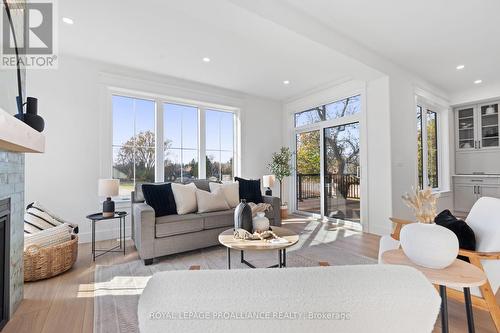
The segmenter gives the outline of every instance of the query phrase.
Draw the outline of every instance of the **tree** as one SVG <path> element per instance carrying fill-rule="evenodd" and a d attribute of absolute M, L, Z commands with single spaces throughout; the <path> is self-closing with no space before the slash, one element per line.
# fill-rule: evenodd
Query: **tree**
<path fill-rule="evenodd" d="M 316 130 L 317 131 L 312 131 L 298 134 L 297 141 L 297 174 L 307 174 L 320 175 L 320 132 Z"/>
<path fill-rule="evenodd" d="M 140 132 L 126 141 L 120 149 L 117 155 L 116 160 L 115 168 L 127 176 L 125 177 L 130 180 L 135 178 L 136 179 L 147 181 L 154 181 L 155 177 L 155 134 L 151 131 L 147 131 L 143 132 Z M 170 145 L 170 141 L 168 140 L 164 142 L 167 149 Z"/>
<path fill-rule="evenodd" d="M 283 205 L 282 198 L 282 194 L 283 182 L 284 178 L 290 176 L 292 169 L 291 162 L 292 154 L 288 147 L 281 147 L 280 152 L 273 153 L 271 162 L 268 166 L 268 168 L 275 177 L 279 182 L 279 187 L 280 191 L 279 193 L 280 201 Z"/>

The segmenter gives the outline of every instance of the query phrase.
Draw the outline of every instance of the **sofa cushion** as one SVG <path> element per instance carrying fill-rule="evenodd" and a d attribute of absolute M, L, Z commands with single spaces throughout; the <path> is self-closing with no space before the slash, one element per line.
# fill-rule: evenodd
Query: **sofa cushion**
<path fill-rule="evenodd" d="M 171 183 L 165 184 L 142 184 L 142 190 L 146 203 L 150 206 L 155 210 L 155 216 L 159 217 L 167 215 L 177 214 L 177 210 Z"/>
<path fill-rule="evenodd" d="M 198 214 L 187 214 L 183 215 L 169 215 L 156 218 L 156 237 L 159 238 L 188 233 L 195 232 L 203 230 L 203 218 Z"/>
<path fill-rule="evenodd" d="M 226 202 L 229 204 L 230 208 L 235 208 L 239 203 L 239 184 L 238 182 L 230 183 L 225 183 L 221 184 L 213 182 L 209 182 L 210 191 L 213 192 L 218 189 L 222 189 L 223 192 L 225 197 Z"/>
<path fill-rule="evenodd" d="M 145 200 L 142 189 L 142 185 L 145 184 L 154 184 L 156 185 L 167 184 L 171 182 L 158 182 L 156 183 L 136 183 L 134 190 L 134 194 L 132 198 L 133 202 L 144 202 Z M 183 183 L 186 184 L 193 183 L 199 189 L 207 191 L 210 191 L 209 187 L 209 183 L 213 182 L 205 179 L 192 179 L 194 180 L 189 180 Z"/>
<path fill-rule="evenodd" d="M 237 177 L 235 177 L 235 181 L 239 182 L 239 194 L 240 200 L 243 199 L 248 202 L 252 202 L 257 204 L 263 202 L 262 194 L 261 189 L 260 183 L 260 179 L 254 180 L 249 180 Z"/>
<path fill-rule="evenodd" d="M 132 202 L 144 202 L 145 200 L 142 189 L 142 185 L 145 184 L 160 185 L 164 184 L 168 184 L 170 182 L 166 182 L 148 183 L 143 183 L 137 182 L 134 187 L 134 190 L 132 198 Z"/>
<path fill-rule="evenodd" d="M 184 214 L 192 213 L 197 211 L 197 204 L 196 193 L 197 187 L 192 183 L 186 185 L 174 183 L 172 183 L 172 189 L 174 196 L 176 204 L 177 210 L 177 214 L 181 215 Z"/>
<path fill-rule="evenodd" d="M 204 229 L 213 229 L 223 227 L 230 227 L 234 226 L 234 209 L 224 211 L 214 212 L 199 214 L 204 220 Z"/>
<path fill-rule="evenodd" d="M 198 208 L 198 213 L 202 213 L 218 211 L 222 211 L 230 209 L 230 208 L 226 200 L 222 189 L 219 188 L 213 192 L 208 192 L 198 189 L 196 192 L 196 196 Z"/>

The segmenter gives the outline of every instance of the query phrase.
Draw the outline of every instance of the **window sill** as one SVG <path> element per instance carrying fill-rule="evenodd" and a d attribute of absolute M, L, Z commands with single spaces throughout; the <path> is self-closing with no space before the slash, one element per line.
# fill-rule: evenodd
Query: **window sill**
<path fill-rule="evenodd" d="M 118 207 L 129 207 L 131 203 L 131 199 L 116 199 L 115 202 L 115 206 Z"/>
<path fill-rule="evenodd" d="M 438 198 L 444 197 L 448 197 L 452 195 L 452 191 L 447 189 L 442 189 L 444 190 L 439 189 L 435 189 L 437 190 L 433 190 L 433 194 L 439 195 L 438 196 Z"/>

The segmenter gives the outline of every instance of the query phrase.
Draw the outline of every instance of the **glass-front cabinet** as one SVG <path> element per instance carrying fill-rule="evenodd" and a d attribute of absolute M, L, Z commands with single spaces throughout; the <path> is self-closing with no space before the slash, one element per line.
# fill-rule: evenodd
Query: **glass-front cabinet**
<path fill-rule="evenodd" d="M 493 102 L 475 106 L 471 106 L 460 108 L 456 110 L 456 147 L 458 151 L 492 149 L 496 149 L 500 147 L 499 130 L 499 102 Z"/>
<path fill-rule="evenodd" d="M 498 111 L 499 103 L 480 105 L 480 129 L 479 148 L 499 147 L 499 115 Z"/>
<path fill-rule="evenodd" d="M 475 138 L 475 131 L 476 127 L 475 125 L 474 108 L 457 109 L 458 136 L 458 149 L 473 149 L 477 144 Z"/>

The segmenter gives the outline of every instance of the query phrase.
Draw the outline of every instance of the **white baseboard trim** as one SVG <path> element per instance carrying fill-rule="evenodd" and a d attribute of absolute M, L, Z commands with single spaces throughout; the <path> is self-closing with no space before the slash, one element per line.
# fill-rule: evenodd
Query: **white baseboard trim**
<path fill-rule="evenodd" d="M 113 239 L 118 239 L 119 237 L 119 229 L 117 228 L 115 229 L 110 229 L 106 230 L 96 231 L 96 241 L 108 240 Z M 91 232 L 87 232 L 83 233 L 78 233 L 79 239 L 79 243 L 90 243 L 92 239 Z M 130 239 L 131 235 L 131 227 L 129 226 L 125 228 L 125 237 L 126 239 Z"/>
<path fill-rule="evenodd" d="M 389 225 L 385 227 L 383 226 L 371 226 L 369 225 L 368 229 L 370 229 L 366 232 L 370 232 L 369 233 L 381 236 L 388 235 L 392 233 L 392 229 L 390 223 Z"/>

